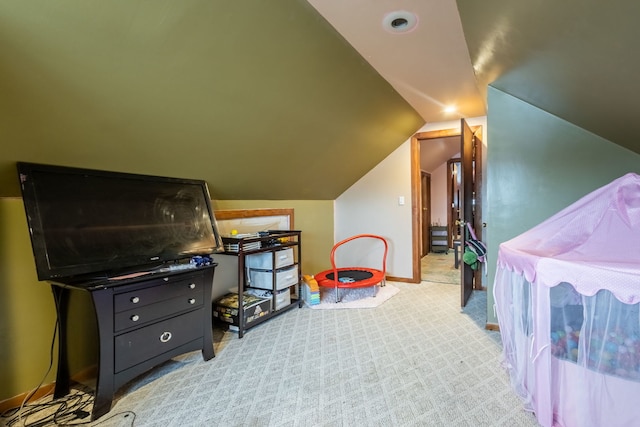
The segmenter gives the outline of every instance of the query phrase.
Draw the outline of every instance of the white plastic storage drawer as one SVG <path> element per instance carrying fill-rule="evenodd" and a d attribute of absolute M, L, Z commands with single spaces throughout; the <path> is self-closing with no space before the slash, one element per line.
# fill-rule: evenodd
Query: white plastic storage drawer
<path fill-rule="evenodd" d="M 292 248 L 287 248 L 289 249 L 280 250 L 273 252 L 269 252 L 247 255 L 245 261 L 245 263 L 248 268 L 269 270 L 276 269 L 292 265 L 294 262 L 294 253 Z M 275 266 L 273 265 L 275 258 Z"/>
<path fill-rule="evenodd" d="M 267 270 L 249 269 L 249 280 L 250 278 L 249 286 L 256 288 L 273 290 L 273 270 Z M 290 267 L 276 270 L 275 279 L 276 283 L 275 289 L 280 290 L 290 286 L 296 285 L 298 282 L 298 266 L 296 265 Z"/>
<path fill-rule="evenodd" d="M 281 309 L 291 304 L 290 289 L 283 289 L 285 290 L 278 291 L 276 294 L 275 306 L 274 310 L 276 311 Z"/>
<path fill-rule="evenodd" d="M 291 304 L 291 295 L 290 290 L 291 289 L 287 288 L 282 290 L 276 291 L 275 296 L 275 307 L 271 307 L 273 311 L 281 310 Z M 271 300 L 273 305 L 273 292 L 269 290 L 260 289 L 248 288 L 246 292 L 252 295 L 262 298 L 267 298 Z"/>

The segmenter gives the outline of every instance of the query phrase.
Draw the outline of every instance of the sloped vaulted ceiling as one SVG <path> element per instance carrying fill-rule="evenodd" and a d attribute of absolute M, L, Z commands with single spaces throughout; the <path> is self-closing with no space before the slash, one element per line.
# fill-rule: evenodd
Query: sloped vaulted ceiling
<path fill-rule="evenodd" d="M 334 199 L 403 142 L 425 121 L 305 0 L 258 1 L 148 0 L 7 0 L 0 3 L 0 196 L 19 195 L 15 166 L 16 160 L 207 180 L 214 199 Z"/>
<path fill-rule="evenodd" d="M 218 0 L 0 0 L 0 197 L 19 195 L 15 166 L 17 160 L 203 179 L 209 182 L 214 199 L 334 199 L 414 133 L 423 123 L 483 115 L 486 88 L 489 84 L 624 147 L 640 153 L 640 122 L 634 117 L 640 109 L 640 81 L 637 77 L 640 3 L 634 0 L 612 2 L 573 0 L 564 1 L 458 0 L 347 0 L 222 1 Z M 401 8 L 418 14 L 420 24 L 409 35 L 387 34 L 380 24 L 384 14 Z M 461 108 L 457 117 L 442 116 L 442 107 L 452 101 Z"/>
<path fill-rule="evenodd" d="M 499 0 L 457 0 L 462 25 L 479 86 L 484 92 L 488 84 L 624 147 L 640 153 L 640 121 L 636 117 L 640 109 L 640 80 L 638 76 L 640 57 L 638 53 L 640 2 L 629 0 L 610 2 L 594 0 L 573 0 L 563 1 L 547 0 L 525 1 Z"/>

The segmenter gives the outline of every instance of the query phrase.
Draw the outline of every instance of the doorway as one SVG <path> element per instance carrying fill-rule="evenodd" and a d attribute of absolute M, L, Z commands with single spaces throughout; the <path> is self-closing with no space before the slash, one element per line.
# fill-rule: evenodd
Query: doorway
<path fill-rule="evenodd" d="M 447 160 L 447 214 L 449 230 L 449 246 L 453 247 L 453 241 L 461 241 L 462 233 L 461 223 L 459 220 L 461 217 L 461 187 L 462 183 L 461 162 L 461 158 L 458 157 Z"/>
<path fill-rule="evenodd" d="M 427 236 L 429 232 L 429 226 L 431 223 L 431 174 L 421 171 L 421 183 L 420 185 L 422 197 L 421 208 L 422 212 L 421 221 L 421 236 Z M 428 254 L 431 249 L 430 239 L 423 238 L 421 246 L 421 258 Z"/>
<path fill-rule="evenodd" d="M 419 283 L 422 277 L 421 260 L 424 253 L 428 234 L 423 230 L 437 219 L 440 224 L 446 223 L 449 233 L 449 239 L 453 244 L 453 234 L 460 235 L 464 240 L 464 227 L 462 223 L 455 224 L 457 219 L 467 218 L 476 230 L 476 234 L 481 238 L 481 186 L 482 175 L 481 160 L 481 126 L 468 127 L 462 119 L 460 129 L 451 129 L 423 132 L 414 135 L 411 140 L 411 180 L 413 204 L 412 214 L 413 266 L 413 281 Z M 472 165 L 471 173 L 462 173 L 459 181 L 454 181 L 454 177 L 450 176 L 446 191 L 448 200 L 443 214 L 439 216 L 434 211 L 433 207 L 428 211 L 430 216 L 424 215 L 423 204 L 422 171 L 421 159 L 424 155 L 422 148 L 424 142 L 447 139 L 449 144 L 455 144 L 454 148 L 460 147 L 458 156 L 452 155 L 440 162 L 446 162 L 449 172 L 456 168 L 455 172 L 457 177 L 458 170 L 462 169 L 461 160 L 457 163 L 455 157 L 464 156 L 465 168 L 469 167 L 468 163 Z M 478 272 L 468 271 L 465 264 L 461 263 L 461 281 L 468 290 L 463 293 L 462 300 L 463 307 L 470 293 L 471 285 L 475 289 L 482 289 L 481 277 Z M 466 130 L 464 138 L 461 131 L 463 127 L 470 129 L 472 137 L 471 146 L 463 141 L 469 139 Z M 464 205 L 463 200 L 468 198 L 466 209 L 461 215 L 456 215 Z M 458 203 L 456 207 L 451 200 L 457 197 Z M 455 188 L 455 183 L 459 183 L 460 194 Z M 432 200 L 436 197 L 432 189 Z M 469 163 L 467 157 L 473 162 Z M 467 212 L 470 208 L 472 213 Z M 473 150 L 468 149 L 473 146 Z M 453 162 L 449 162 L 453 158 Z"/>

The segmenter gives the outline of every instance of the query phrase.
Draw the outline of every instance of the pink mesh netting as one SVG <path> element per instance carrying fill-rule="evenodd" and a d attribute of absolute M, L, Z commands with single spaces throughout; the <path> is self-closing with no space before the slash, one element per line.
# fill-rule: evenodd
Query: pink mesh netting
<path fill-rule="evenodd" d="M 640 176 L 630 173 L 589 194 L 545 221 L 522 234 L 500 245 L 498 259 L 498 266 L 524 275 L 529 282 L 553 287 L 562 282 L 571 283 L 581 295 L 593 295 L 601 289 L 609 290 L 621 301 L 628 303 L 640 303 Z"/>
<path fill-rule="evenodd" d="M 640 392 L 640 234 L 640 175 L 628 174 L 587 196 L 523 234 L 500 245 L 494 289 L 496 308 L 503 344 L 503 359 L 515 390 L 543 426 L 586 427 L 639 425 L 640 407 L 636 402 Z"/>

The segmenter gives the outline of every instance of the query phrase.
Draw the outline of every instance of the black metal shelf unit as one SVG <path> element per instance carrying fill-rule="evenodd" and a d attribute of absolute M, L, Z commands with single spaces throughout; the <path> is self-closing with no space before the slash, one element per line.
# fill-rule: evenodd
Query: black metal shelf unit
<path fill-rule="evenodd" d="M 301 268 L 302 253 L 301 244 L 301 230 L 272 230 L 260 233 L 258 237 L 222 237 L 226 255 L 235 255 L 238 259 L 238 335 L 241 339 L 247 330 L 273 317 L 281 314 L 297 306 L 302 308 L 302 300 L 300 296 L 300 285 L 302 277 Z M 272 293 L 271 312 L 253 321 L 250 325 L 246 324 L 241 307 L 243 307 L 243 294 L 250 286 L 250 279 L 247 267 L 247 256 L 270 252 L 272 268 L 267 272 L 270 276 L 270 289 Z M 276 267 L 288 267 L 297 269 L 295 280 L 288 288 L 295 290 L 290 293 L 290 302 L 285 306 L 277 308 L 277 293 L 280 278 Z M 293 257 L 290 264 L 279 266 L 277 259 L 278 252 L 289 248 L 293 250 Z"/>

